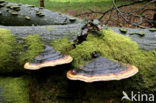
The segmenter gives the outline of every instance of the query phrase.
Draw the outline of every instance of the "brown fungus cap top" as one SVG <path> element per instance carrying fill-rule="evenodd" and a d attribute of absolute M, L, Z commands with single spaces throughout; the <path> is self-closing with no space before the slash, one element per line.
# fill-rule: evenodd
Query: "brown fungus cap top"
<path fill-rule="evenodd" d="M 119 63 L 115 62 L 101 56 L 99 57 L 98 57 L 92 61 L 82 67 L 81 67 L 77 70 L 71 70 L 67 72 L 67 78 L 69 78 L 71 80 L 78 80 L 86 82 L 104 81 L 119 80 L 123 79 L 128 78 L 134 75 L 138 72 L 138 70 L 135 66 L 127 65 L 123 65 Z"/>
<path fill-rule="evenodd" d="M 58 65 L 67 64 L 71 62 L 72 62 L 73 58 L 70 56 L 66 56 L 60 53 L 61 52 L 56 52 L 54 49 L 47 45 L 46 44 L 45 48 L 39 56 L 35 58 L 34 59 L 31 63 L 29 62 L 25 63 L 24 68 L 26 69 L 33 70 L 37 70 L 44 67 L 53 67 Z"/>

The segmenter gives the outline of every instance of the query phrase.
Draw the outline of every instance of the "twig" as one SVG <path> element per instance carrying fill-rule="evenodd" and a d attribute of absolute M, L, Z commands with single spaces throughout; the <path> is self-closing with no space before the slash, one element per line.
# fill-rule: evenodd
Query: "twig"
<path fill-rule="evenodd" d="M 105 25 L 107 25 L 110 20 L 111 20 L 112 12 L 111 10 L 109 17 L 110 18 L 106 21 Z"/>
<path fill-rule="evenodd" d="M 139 26 L 142 22 L 142 17 L 138 15 L 130 14 L 131 15 L 140 17 L 140 23 L 137 24 L 137 23 L 130 22 L 124 15 L 123 17 L 123 14 L 119 9 L 116 4 L 114 0 L 112 0 L 113 2 L 113 4 L 116 9 L 119 13 L 120 15 L 126 22 L 135 26 Z"/>
<path fill-rule="evenodd" d="M 142 7 L 135 11 L 136 12 L 138 12 L 142 10 L 148 6 L 149 5 L 155 2 L 156 2 L 156 0 L 153 0 L 149 2 Z"/>
<path fill-rule="evenodd" d="M 106 11 L 96 11 L 90 10 L 90 12 L 87 12 L 75 15 L 75 16 L 79 16 L 92 14 L 97 13 L 98 14 L 102 14 L 102 16 L 98 19 L 101 20 L 105 15 L 105 14 L 109 13 L 111 11 L 115 10 L 115 7 L 112 7 L 112 8 Z M 124 4 L 116 7 L 120 8 L 132 5 L 144 2 L 144 0 L 137 0 L 139 1 L 130 2 L 132 3 Z"/>
<path fill-rule="evenodd" d="M 153 11 L 156 11 L 156 8 L 152 9 L 151 9 L 147 8 L 149 9 L 144 9 L 140 14 L 140 15 L 147 11 L 151 11 L 149 10 Z"/>

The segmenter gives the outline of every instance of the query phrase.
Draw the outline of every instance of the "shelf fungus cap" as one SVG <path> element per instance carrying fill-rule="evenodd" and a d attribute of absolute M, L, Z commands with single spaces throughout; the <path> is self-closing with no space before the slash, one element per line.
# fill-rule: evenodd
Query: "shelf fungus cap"
<path fill-rule="evenodd" d="M 5 0 L 0 0 L 0 3 L 5 3 Z"/>
<path fill-rule="evenodd" d="M 67 64 L 71 62 L 72 62 L 73 58 L 70 56 L 66 56 L 60 53 L 61 52 L 56 52 L 54 49 L 47 45 L 46 44 L 45 48 L 40 55 L 35 58 L 34 59 L 32 62 L 29 62 L 25 63 L 24 68 L 26 69 L 33 70 L 37 70 L 44 67 L 53 67 L 58 65 Z"/>
<path fill-rule="evenodd" d="M 120 63 L 115 62 L 101 56 L 99 57 L 98 57 L 92 61 L 82 67 L 79 68 L 81 69 L 73 70 L 69 70 L 67 73 L 67 78 L 71 80 L 78 80 L 86 82 L 104 81 L 119 80 L 131 77 L 137 73 L 138 71 L 138 69 L 134 66 L 128 65 L 124 65 Z"/>

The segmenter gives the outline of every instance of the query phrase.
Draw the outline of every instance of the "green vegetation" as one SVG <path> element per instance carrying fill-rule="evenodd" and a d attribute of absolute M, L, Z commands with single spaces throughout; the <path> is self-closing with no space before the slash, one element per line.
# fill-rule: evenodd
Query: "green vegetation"
<path fill-rule="evenodd" d="M 2 103 L 30 103 L 29 96 L 29 90 L 28 86 L 29 82 L 28 79 L 23 78 L 25 77 L 15 77 L 17 78 L 11 77 L 0 77 L 0 85 L 1 91 L 0 93 L 2 97 L 1 96 L 2 100 L 3 101 L 0 101 Z"/>
<path fill-rule="evenodd" d="M 41 53 L 44 48 L 44 43 L 40 41 L 40 36 L 38 34 L 30 35 L 24 38 L 24 40 L 16 41 L 16 38 L 12 35 L 10 31 L 5 29 L 0 29 L 0 73 L 7 73 L 20 70 L 23 70 L 23 66 L 25 62 L 28 62 L 33 60 L 33 58 L 37 56 Z"/>
<path fill-rule="evenodd" d="M 83 12 L 88 11 L 88 9 L 98 10 L 102 10 L 102 11 L 107 9 L 111 7 L 112 5 L 112 1 L 110 0 L 45 0 L 45 8 L 56 11 L 63 12 L 76 12 L 74 11 L 81 13 L 79 12 Z M 40 3 L 39 0 L 7 0 L 5 1 L 20 3 L 32 5 L 34 5 L 38 7 L 39 7 Z M 117 4 L 121 4 L 126 2 L 128 1 L 121 1 Z"/>
<path fill-rule="evenodd" d="M 35 35 L 30 35 L 25 38 L 24 37 L 24 42 L 25 42 L 23 46 L 23 50 L 24 50 L 20 55 L 20 64 L 24 64 L 27 60 L 28 63 L 28 61 L 32 61 L 34 58 L 35 57 L 39 55 L 42 51 L 44 48 L 44 43 L 40 41 L 40 36 L 37 34 L 33 34 Z"/>
<path fill-rule="evenodd" d="M 152 76 L 152 75 L 156 74 L 156 67 L 155 69 L 156 58 L 155 51 L 146 51 L 140 50 L 138 44 L 130 39 L 130 38 L 123 35 L 118 34 L 111 30 L 102 30 L 100 36 L 92 35 L 94 34 L 89 34 L 86 41 L 85 41 L 81 44 L 76 46 L 76 48 L 65 52 L 70 55 L 74 58 L 74 60 L 72 64 L 75 68 L 79 68 L 79 66 L 84 65 L 84 64 L 92 59 L 91 53 L 95 51 L 100 52 L 101 55 L 107 58 L 114 60 L 116 60 L 123 63 L 128 64 L 134 65 L 139 68 L 140 72 L 135 79 L 135 82 L 141 75 L 143 82 L 138 82 L 138 85 L 132 85 L 137 87 L 134 87 L 139 89 L 142 87 L 147 88 L 151 87 L 150 90 L 156 83 L 156 77 Z M 56 46 L 55 49 L 60 51 L 62 47 L 63 53 L 65 49 L 64 46 Z M 66 45 L 70 43 L 62 41 L 59 40 L 60 43 Z M 147 62 L 148 60 L 148 64 Z"/>
<path fill-rule="evenodd" d="M 11 34 L 9 30 L 4 29 L 0 29 L 0 71 L 3 70 L 1 71 L 5 71 L 5 69 L 9 69 L 8 68 L 11 67 L 10 65 L 14 64 L 12 63 L 13 61 L 13 51 L 15 50 L 14 46 L 16 45 L 16 40 L 12 34 Z M 7 68 L 5 67 L 9 67 Z M 9 73 L 9 70 L 8 71 Z"/>
<path fill-rule="evenodd" d="M 73 49 L 74 47 L 73 48 L 73 43 L 70 42 L 69 39 L 68 39 L 64 37 L 65 38 L 61 39 L 55 40 L 51 42 L 52 47 L 56 48 L 57 51 L 60 51 L 65 54 L 69 54 L 66 52 L 69 51 Z"/>

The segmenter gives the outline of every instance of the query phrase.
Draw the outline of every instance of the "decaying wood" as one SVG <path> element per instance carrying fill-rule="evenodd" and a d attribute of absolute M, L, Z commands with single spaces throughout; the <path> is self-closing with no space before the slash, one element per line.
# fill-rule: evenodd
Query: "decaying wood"
<path fill-rule="evenodd" d="M 74 18 L 70 16 L 65 15 L 57 12 L 53 12 L 49 10 L 42 8 L 38 8 L 31 5 L 24 5 L 13 3 L 3 2 L 5 3 L 0 3 L 0 25 L 13 26 L 24 26 L 41 25 L 63 25 L 77 23 L 81 21 L 80 19 Z"/>
<path fill-rule="evenodd" d="M 42 26 L 0 26 L 0 28 L 7 29 L 11 30 L 11 33 L 16 36 L 16 38 L 20 39 L 26 37 L 31 34 L 39 34 L 41 36 L 42 40 L 46 42 L 50 42 L 51 40 L 60 39 L 64 37 L 68 38 L 72 41 L 76 40 L 79 35 L 80 37 L 82 30 L 82 29 L 84 25 L 83 23 L 79 24 L 75 24 L 63 25 L 58 25 Z"/>
<path fill-rule="evenodd" d="M 133 39 L 132 40 L 136 41 L 139 45 L 141 49 L 148 50 L 156 50 L 156 32 L 150 32 L 150 30 L 148 29 L 136 29 L 128 28 L 128 30 L 126 34 L 122 34 L 129 37 Z M 111 28 L 116 32 L 120 33 L 121 34 L 120 30 L 118 29 L 120 28 L 115 27 Z M 145 35 L 140 35 L 143 34 Z"/>

